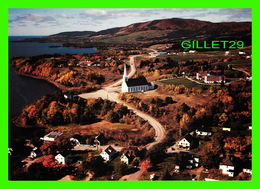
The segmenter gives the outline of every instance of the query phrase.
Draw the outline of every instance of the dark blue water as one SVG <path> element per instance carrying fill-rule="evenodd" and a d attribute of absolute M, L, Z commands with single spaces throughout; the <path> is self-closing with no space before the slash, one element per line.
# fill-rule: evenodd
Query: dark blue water
<path fill-rule="evenodd" d="M 62 54 L 60 55 L 69 54 L 86 54 L 98 52 L 96 48 L 68 48 L 64 47 L 52 48 L 48 48 L 51 46 L 62 46 L 62 44 L 60 43 L 46 43 L 26 42 L 17 42 L 23 40 L 21 39 L 36 37 L 42 37 L 40 36 L 10 36 L 9 39 L 9 58 L 18 57 L 27 57 L 40 55 L 45 54 Z"/>

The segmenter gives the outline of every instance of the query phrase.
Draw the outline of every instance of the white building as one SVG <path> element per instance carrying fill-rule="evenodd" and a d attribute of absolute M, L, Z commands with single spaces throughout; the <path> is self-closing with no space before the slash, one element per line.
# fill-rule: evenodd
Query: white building
<path fill-rule="evenodd" d="M 220 163 L 219 168 L 221 171 L 222 169 L 222 174 L 228 175 L 230 177 L 234 177 L 234 173 L 235 167 L 233 163 L 231 158 L 228 156 L 227 157 L 223 159 L 222 163 Z"/>
<path fill-rule="evenodd" d="M 110 161 L 116 153 L 116 151 L 113 147 L 109 146 L 106 148 L 106 149 L 101 152 L 100 156 L 106 161 Z"/>
<path fill-rule="evenodd" d="M 69 152 L 64 152 L 66 153 L 60 153 L 55 156 L 56 163 L 59 164 L 65 164 L 63 165 L 70 163 L 70 156 L 71 156 Z"/>
<path fill-rule="evenodd" d="M 41 140 L 47 141 L 51 141 L 52 142 L 56 140 L 56 139 L 62 135 L 63 135 L 63 133 L 55 131 L 53 131 L 49 133 L 48 134 L 41 138 Z"/>
<path fill-rule="evenodd" d="M 41 155 L 41 153 L 40 149 L 39 149 L 36 147 L 34 147 L 30 153 L 29 157 L 33 159 L 36 158 Z"/>
<path fill-rule="evenodd" d="M 246 173 L 252 175 L 252 169 L 248 168 L 243 168 L 243 173 Z"/>
<path fill-rule="evenodd" d="M 129 165 L 134 158 L 134 157 L 128 154 L 123 154 L 120 159 L 121 161 L 128 165 Z"/>
<path fill-rule="evenodd" d="M 121 92 L 141 92 L 154 89 L 154 85 L 152 85 L 149 81 L 148 83 L 145 77 L 141 77 L 133 79 L 128 79 L 126 68 L 126 65 L 124 65 L 124 72 L 122 82 Z"/>
<path fill-rule="evenodd" d="M 194 145 L 194 138 L 189 134 L 187 135 L 182 139 L 178 142 L 178 145 L 179 149 L 186 150 L 190 150 Z"/>
<path fill-rule="evenodd" d="M 197 50 L 189 50 L 189 53 L 194 54 L 196 51 Z"/>
<path fill-rule="evenodd" d="M 197 129 L 196 128 L 196 132 L 195 130 L 197 136 L 211 136 L 212 134 L 211 129 L 203 126 Z"/>

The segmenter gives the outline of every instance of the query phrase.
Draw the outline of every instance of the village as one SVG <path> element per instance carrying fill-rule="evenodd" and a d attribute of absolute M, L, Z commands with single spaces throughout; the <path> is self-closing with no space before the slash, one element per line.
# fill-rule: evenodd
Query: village
<path fill-rule="evenodd" d="M 9 148 L 10 165 L 14 169 L 23 170 L 14 177 L 50 180 L 46 173 L 52 172 L 51 178 L 58 180 L 196 180 L 250 180 L 252 175 L 251 160 L 251 128 L 250 115 L 244 115 L 244 121 L 236 122 L 240 114 L 233 118 L 231 106 L 237 106 L 234 98 L 236 87 L 231 93 L 227 100 L 223 100 L 227 92 L 220 94 L 222 87 L 229 86 L 237 82 L 243 87 L 252 80 L 249 66 L 234 67 L 236 60 L 250 60 L 252 55 L 243 51 L 221 51 L 225 68 L 219 67 L 216 63 L 205 63 L 201 57 L 203 53 L 192 50 L 185 52 L 179 52 L 169 51 L 167 47 L 164 51 L 154 50 L 148 54 L 143 55 L 144 51 L 132 51 L 130 62 L 128 62 L 128 53 L 117 56 L 84 56 L 74 55 L 68 59 L 64 57 L 54 57 L 50 60 L 57 65 L 56 71 L 70 67 L 74 69 L 102 69 L 111 71 L 116 65 L 120 71 L 113 70 L 118 75 L 106 82 L 103 89 L 101 81 L 99 90 L 81 94 L 69 91 L 59 95 L 63 102 L 73 103 L 80 98 L 103 98 L 121 103 L 134 113 L 141 117 L 155 129 L 154 139 L 143 144 L 132 145 L 126 137 L 124 145 L 109 142 L 107 135 L 102 133 L 86 138 L 79 134 L 69 135 L 53 128 L 36 141 L 28 139 Z M 206 109 L 211 107 L 196 106 L 186 105 L 183 101 L 177 102 L 179 119 L 176 114 L 176 127 L 172 126 L 172 121 L 164 121 L 162 117 L 171 113 L 165 113 L 173 108 L 175 103 L 172 99 L 186 95 L 186 98 L 197 98 L 201 93 L 207 96 L 208 91 L 215 87 L 211 97 L 216 100 L 218 94 L 222 98 L 221 105 L 216 113 L 219 117 L 215 118 L 213 114 L 207 114 Z M 177 88 L 178 84 L 173 83 L 179 79 L 185 79 L 185 82 L 191 82 L 193 86 L 192 90 L 185 86 L 182 93 Z M 28 157 L 22 160 L 18 159 L 17 146 L 26 149 L 22 154 Z M 174 74 L 163 73 L 167 70 L 173 70 L 179 66 L 178 73 Z M 177 57 L 185 60 L 176 64 L 171 60 Z M 156 100 L 148 102 L 155 105 L 145 105 L 152 107 L 147 111 L 144 105 L 151 99 Z M 195 85 L 206 88 L 199 93 L 196 92 Z M 157 96 L 163 91 L 164 102 Z M 239 77 L 232 78 L 232 71 L 236 72 Z M 201 66 L 201 70 L 196 70 L 192 65 Z M 128 75 L 133 69 L 137 70 L 134 74 Z M 163 90 L 172 86 L 171 92 Z M 29 118 L 38 114 L 30 112 Z M 241 103 L 249 103 L 241 97 Z M 241 111 L 247 111 L 247 104 Z M 164 66 L 170 64 L 170 69 Z M 200 60 L 195 60 L 197 55 Z M 131 71 L 126 71 L 129 66 Z M 211 69 L 216 66 L 219 69 Z M 142 112 L 149 114 L 144 116 Z M 189 62 L 191 58 L 195 61 Z M 117 85 L 113 83 L 118 80 Z M 173 82 L 168 84 L 162 82 Z"/>

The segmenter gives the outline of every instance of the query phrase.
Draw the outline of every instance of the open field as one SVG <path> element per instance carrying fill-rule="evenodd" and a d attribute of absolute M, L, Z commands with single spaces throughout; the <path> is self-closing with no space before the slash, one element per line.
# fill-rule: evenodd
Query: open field
<path fill-rule="evenodd" d="M 171 79 L 160 81 L 158 81 L 164 84 L 169 84 L 180 85 L 184 85 L 185 87 L 190 88 L 190 89 L 194 87 L 196 88 L 200 88 L 203 86 L 199 84 L 191 81 L 187 79 L 183 78 L 174 78 L 176 79 Z"/>

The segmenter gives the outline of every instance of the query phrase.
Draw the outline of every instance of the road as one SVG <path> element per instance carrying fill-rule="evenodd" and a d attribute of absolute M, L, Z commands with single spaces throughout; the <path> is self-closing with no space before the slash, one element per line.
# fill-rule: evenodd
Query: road
<path fill-rule="evenodd" d="M 163 126 L 155 119 L 151 116 L 137 109 L 122 101 L 118 98 L 118 95 L 121 90 L 121 88 L 122 78 L 114 83 L 102 89 L 95 92 L 88 93 L 84 93 L 79 95 L 77 95 L 84 99 L 91 98 L 98 98 L 100 97 L 104 99 L 108 99 L 108 100 L 123 104 L 123 105 L 129 107 L 127 108 L 133 110 L 134 113 L 145 120 L 147 120 L 152 127 L 154 128 L 155 132 L 155 141 L 147 145 L 146 148 L 149 149 L 154 145 L 161 142 L 164 139 L 165 135 L 165 130 Z M 134 61 L 134 58 L 142 55 L 132 55 L 134 56 L 130 56 L 130 68 L 131 70 L 128 75 L 128 78 L 130 78 L 136 73 L 136 69 Z"/>
<path fill-rule="evenodd" d="M 155 119 L 151 116 L 137 109 L 122 101 L 118 98 L 118 95 L 121 90 L 122 78 L 114 83 L 95 92 L 89 93 L 80 94 L 79 96 L 84 99 L 91 98 L 97 98 L 102 97 L 100 98 L 106 99 L 120 103 L 132 110 L 137 115 L 145 120 L 149 122 L 150 125 L 154 128 L 155 132 L 155 138 L 154 142 L 147 144 L 146 147 L 148 149 L 152 148 L 155 144 L 162 142 L 165 136 L 165 130 L 163 126 Z M 135 173 L 128 175 L 121 179 L 126 180 L 139 180 L 144 171 L 144 170 L 141 169 Z M 131 70 L 128 75 L 128 78 L 131 78 L 136 72 L 136 68 L 134 60 L 136 56 L 142 56 L 140 55 L 133 55 L 135 56 L 130 56 L 130 62 L 129 60 Z M 121 147 L 116 147 L 119 148 Z"/>

